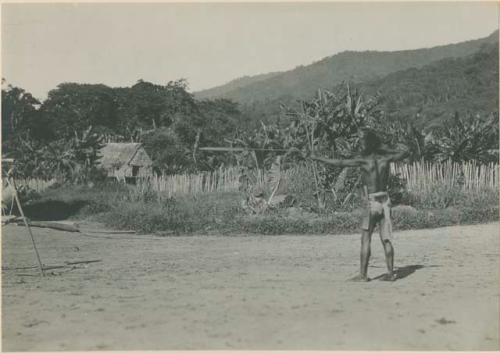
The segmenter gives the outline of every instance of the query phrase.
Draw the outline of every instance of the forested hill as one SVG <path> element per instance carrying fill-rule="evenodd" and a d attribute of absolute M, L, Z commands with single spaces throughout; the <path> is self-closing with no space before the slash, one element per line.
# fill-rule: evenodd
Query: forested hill
<path fill-rule="evenodd" d="M 252 84 L 263 81 L 268 79 L 282 74 L 284 72 L 273 72 L 269 73 L 251 76 L 246 76 L 235 79 L 223 85 L 212 88 L 205 91 L 201 91 L 194 94 L 196 98 L 205 99 L 224 97 L 232 92 L 240 89 Z M 208 93 L 206 96 L 204 92 Z"/>
<path fill-rule="evenodd" d="M 453 44 L 423 49 L 388 52 L 367 51 L 361 52 L 346 51 L 326 58 L 307 66 L 301 66 L 289 71 L 255 76 L 238 79 L 225 85 L 194 93 L 196 98 L 227 98 L 243 104 L 254 104 L 260 102 L 283 99 L 289 101 L 299 98 L 308 98 L 319 88 L 330 88 L 343 81 L 360 82 L 382 77 L 395 72 L 411 68 L 420 68 L 433 62 L 447 58 L 458 58 L 472 54 L 480 49 L 484 44 L 498 42 L 498 31 L 494 31 L 490 36 L 480 39 Z"/>
<path fill-rule="evenodd" d="M 498 41 L 497 43 L 485 44 L 477 53 L 461 58 L 450 58 L 441 60 L 418 69 L 413 68 L 390 74 L 383 78 L 369 81 L 358 86 L 364 94 L 369 95 L 379 94 L 382 99 L 382 106 L 389 116 L 416 119 L 416 123 L 427 124 L 435 120 L 440 120 L 444 117 L 451 117 L 456 111 L 462 114 L 487 114 L 498 110 L 499 102 L 499 88 L 498 84 L 499 68 Z"/>

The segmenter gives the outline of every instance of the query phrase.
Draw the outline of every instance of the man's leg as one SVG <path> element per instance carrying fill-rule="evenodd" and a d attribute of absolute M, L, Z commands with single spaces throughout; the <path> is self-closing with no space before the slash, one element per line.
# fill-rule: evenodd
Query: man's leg
<path fill-rule="evenodd" d="M 367 274 L 369 261 L 371 253 L 371 238 L 373 231 L 373 227 L 371 224 L 369 231 L 363 230 L 361 240 L 360 264 L 360 275 L 366 278 L 367 278 Z"/>
<path fill-rule="evenodd" d="M 394 249 L 388 237 L 388 230 L 384 221 L 381 222 L 380 229 L 380 238 L 384 249 L 388 273 L 382 277 L 382 280 L 389 281 L 395 281 L 396 277 L 393 271 L 394 257 Z"/>
<path fill-rule="evenodd" d="M 370 281 L 367 275 L 369 260 L 371 252 L 371 238 L 375 225 L 372 218 L 370 220 L 368 229 L 362 229 L 361 240 L 360 263 L 360 274 L 351 279 L 353 281 Z"/>

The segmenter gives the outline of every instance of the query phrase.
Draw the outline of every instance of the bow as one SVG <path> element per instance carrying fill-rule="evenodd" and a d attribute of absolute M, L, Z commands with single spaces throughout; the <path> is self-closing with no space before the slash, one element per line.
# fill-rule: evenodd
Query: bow
<path fill-rule="evenodd" d="M 202 147 L 197 150 L 203 151 L 218 152 L 235 152 L 258 151 L 280 152 L 284 152 L 285 157 L 293 153 L 298 153 L 305 159 L 311 158 L 310 148 L 306 148 L 306 151 L 302 151 L 296 147 L 292 147 L 287 149 L 261 148 L 236 147 Z"/>

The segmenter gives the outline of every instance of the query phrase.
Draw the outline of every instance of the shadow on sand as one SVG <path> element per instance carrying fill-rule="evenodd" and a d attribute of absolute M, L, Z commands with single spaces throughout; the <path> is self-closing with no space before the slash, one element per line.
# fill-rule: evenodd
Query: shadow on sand
<path fill-rule="evenodd" d="M 393 271 L 396 276 L 396 280 L 400 280 L 405 278 L 414 273 L 414 272 L 423 268 L 438 267 L 440 266 L 435 265 L 430 265 L 426 266 L 422 265 L 409 265 L 407 266 L 399 267 Z M 384 274 L 381 275 L 376 277 L 371 280 L 377 280 L 381 279 L 386 275 Z"/>
<path fill-rule="evenodd" d="M 74 215 L 84 207 L 88 204 L 84 201 L 63 202 L 63 201 L 48 200 L 48 201 L 39 202 L 35 202 L 32 204 L 24 206 L 23 207 L 25 214 L 29 219 L 34 220 L 52 221 L 63 220 L 67 219 L 69 217 Z"/>

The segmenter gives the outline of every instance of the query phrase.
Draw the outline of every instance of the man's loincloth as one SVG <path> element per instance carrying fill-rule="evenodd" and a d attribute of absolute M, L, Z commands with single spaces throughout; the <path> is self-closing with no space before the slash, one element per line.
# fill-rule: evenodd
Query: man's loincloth
<path fill-rule="evenodd" d="M 380 224 L 380 232 L 382 240 L 392 240 L 392 232 L 391 209 L 391 202 L 387 192 L 379 192 L 375 193 L 367 194 L 365 210 L 362 219 L 361 229 L 368 230 L 373 227 L 378 223 Z"/>

